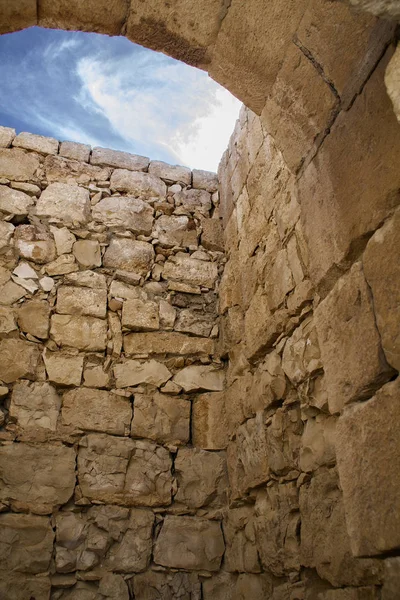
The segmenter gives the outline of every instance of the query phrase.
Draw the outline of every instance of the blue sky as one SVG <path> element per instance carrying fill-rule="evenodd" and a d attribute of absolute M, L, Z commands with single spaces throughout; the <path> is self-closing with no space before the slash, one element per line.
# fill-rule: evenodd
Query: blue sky
<path fill-rule="evenodd" d="M 134 44 L 125 38 L 75 32 L 48 30 L 34 27 L 20 32 L 0 36 L 0 124 L 29 132 L 127 151 L 148 156 L 152 159 L 187 165 L 193 168 L 215 170 L 232 133 L 241 104 L 232 95 L 209 78 L 206 73 L 163 55 Z"/>

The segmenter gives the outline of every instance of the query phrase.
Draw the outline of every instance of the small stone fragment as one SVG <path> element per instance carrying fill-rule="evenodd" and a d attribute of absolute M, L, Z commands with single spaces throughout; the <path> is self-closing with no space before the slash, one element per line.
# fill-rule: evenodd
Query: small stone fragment
<path fill-rule="evenodd" d="M 60 352 L 51 352 L 45 350 L 43 357 L 47 373 L 49 380 L 57 384 L 64 385 L 79 386 L 81 382 L 84 358 L 83 354 L 81 354 L 74 356 Z"/>
<path fill-rule="evenodd" d="M 50 225 L 50 229 L 54 237 L 57 251 L 57 253 L 59 256 L 63 254 L 71 254 L 73 245 L 76 240 L 76 236 L 65 227 L 59 228 Z"/>

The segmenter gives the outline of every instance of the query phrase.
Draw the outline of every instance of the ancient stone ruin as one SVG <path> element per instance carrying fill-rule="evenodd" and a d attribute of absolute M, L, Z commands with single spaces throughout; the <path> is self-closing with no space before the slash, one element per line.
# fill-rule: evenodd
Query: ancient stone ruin
<path fill-rule="evenodd" d="M 350 3 L 327 0 L 231 0 L 128 1 L 124 0 L 0 0 L 0 33 L 35 25 L 118 34 L 205 69 L 246 103 L 216 175 L 124 153 L 0 128 L 0 600 L 399 600 L 400 591 L 400 135 L 400 51 L 395 52 L 398 0 L 354 0 Z"/>

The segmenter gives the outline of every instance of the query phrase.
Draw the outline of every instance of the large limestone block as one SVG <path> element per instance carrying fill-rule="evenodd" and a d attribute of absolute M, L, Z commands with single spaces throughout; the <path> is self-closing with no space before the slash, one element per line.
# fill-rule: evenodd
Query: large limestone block
<path fill-rule="evenodd" d="M 127 37 L 133 41 L 151 49 L 164 52 L 190 65 L 202 67 L 209 61 L 208 55 L 216 36 L 221 21 L 225 16 L 227 8 L 224 2 L 220 0 L 205 0 L 200 3 L 193 0 L 175 0 L 173 7 L 167 5 L 163 2 L 140 4 L 135 3 L 131 5 L 127 23 Z"/>
<path fill-rule="evenodd" d="M 38 514 L 49 514 L 57 507 L 66 503 L 72 496 L 75 484 L 75 452 L 73 448 L 60 445 L 32 445 L 21 443 L 7 443 L 0 447 L 0 498 L 3 503 L 10 505 L 14 511 L 28 511 Z"/>
<path fill-rule="evenodd" d="M 20 181 L 24 182 L 33 179 L 34 175 L 38 168 L 40 163 L 37 155 L 32 153 L 28 153 L 21 149 L 16 148 L 6 149 L 0 148 L 0 177 L 4 177 L 13 181 Z"/>
<path fill-rule="evenodd" d="M 400 8 L 398 4 L 397 0 L 349 0 L 351 4 L 362 10 L 364 10 L 381 17 L 385 17 L 389 19 L 400 19 Z"/>
<path fill-rule="evenodd" d="M 8 148 L 11 144 L 16 134 L 16 133 L 15 129 L 6 127 L 0 126 L 0 148 Z"/>
<path fill-rule="evenodd" d="M 22 304 L 18 311 L 18 324 L 21 330 L 26 333 L 29 333 L 34 336 L 41 339 L 47 339 L 49 331 L 50 307 L 47 301 L 39 300 L 33 300 Z"/>
<path fill-rule="evenodd" d="M 183 369 L 174 377 L 174 381 L 183 388 L 186 392 L 201 391 L 221 391 L 224 389 L 225 377 L 224 371 L 208 365 L 193 365 Z"/>
<path fill-rule="evenodd" d="M 1 185 L 0 188 L 0 211 L 12 215 L 27 215 L 34 204 L 33 199 L 23 192 Z"/>
<path fill-rule="evenodd" d="M 62 423 L 80 430 L 85 430 L 103 432 L 111 434 L 124 436 L 129 432 L 132 416 L 132 408 L 129 399 L 121 397 L 104 390 L 85 388 L 81 388 L 68 391 L 63 397 L 62 415 Z"/>
<path fill-rule="evenodd" d="M 135 576 L 130 580 L 133 582 L 132 587 L 135 597 L 142 600 L 156 600 L 154 599 L 171 600 L 175 599 L 184 600 L 201 600 L 201 584 L 196 573 L 175 572 L 159 572 L 151 570 L 146 572 Z"/>
<path fill-rule="evenodd" d="M 46 263 L 54 260 L 56 253 L 55 243 L 51 234 L 46 230 L 39 229 L 39 228 L 32 225 L 21 225 L 16 228 L 14 234 L 14 242 L 16 251 L 19 256 L 40 264 Z"/>
<path fill-rule="evenodd" d="M 193 188 L 202 189 L 210 193 L 215 193 L 218 189 L 218 177 L 216 173 L 208 171 L 193 169 L 192 175 L 193 181 Z"/>
<path fill-rule="evenodd" d="M 78 479 L 84 496 L 92 500 L 127 506 L 158 506 L 169 505 L 171 501 L 172 478 L 171 471 L 172 463 L 169 453 L 166 449 L 151 442 L 143 440 L 134 440 L 127 438 L 119 438 L 102 434 L 91 434 L 82 439 L 78 455 Z"/>
<path fill-rule="evenodd" d="M 49 0 L 41 0 L 39 7 L 39 12 L 38 17 L 40 26 L 55 29 L 80 30 L 115 35 L 119 35 L 127 12 L 127 4 L 125 0 L 112 0 L 109 3 L 104 0 L 96 1 L 98 0 L 83 3 L 78 0 L 62 0 L 56 4 Z"/>
<path fill-rule="evenodd" d="M 81 382 L 83 367 L 84 355 L 80 354 L 76 356 L 57 352 L 49 352 L 47 349 L 43 354 L 43 359 L 49 380 L 55 383 L 63 385 L 70 385 L 79 386 Z"/>
<path fill-rule="evenodd" d="M 154 521 L 154 516 L 151 511 L 138 509 L 131 509 L 130 517 L 128 523 L 128 528 L 121 541 L 112 548 L 109 554 L 108 563 L 112 570 L 117 572 L 128 573 L 142 571 L 148 567 L 150 560 L 152 548 L 152 533 Z"/>
<path fill-rule="evenodd" d="M 0 342 L 0 354 L 1 358 L 0 365 L 0 379 L 6 383 L 10 383 L 20 378 L 35 379 L 40 355 L 40 353 L 38 345 L 17 339 L 5 339 Z"/>
<path fill-rule="evenodd" d="M 233 0 L 223 22 L 214 48 L 212 61 L 209 70 L 211 77 L 227 88 L 257 114 L 261 112 L 267 97 L 270 93 L 284 55 L 297 28 L 308 2 L 290 0 L 284 3 L 279 0 L 270 1 L 267 8 L 260 0 L 247 0 L 245 10 L 241 0 Z"/>
<path fill-rule="evenodd" d="M 209 450 L 221 450 L 227 447 L 229 439 L 229 431 L 226 414 L 225 405 L 225 397 L 224 392 L 217 392 L 198 395 L 193 403 L 192 412 L 192 442 L 194 446 Z"/>
<path fill-rule="evenodd" d="M 42 576 L 38 577 L 31 575 L 24 575 L 20 573 L 16 574 L 10 573 L 0 579 L 0 595 L 3 600 L 30 600 L 33 598 L 36 600 L 49 600 L 51 589 L 51 582 L 49 576 Z"/>
<path fill-rule="evenodd" d="M 228 510 L 223 525 L 224 537 L 226 545 L 225 560 L 225 568 L 230 572 L 236 572 L 259 573 L 261 569 L 256 545 L 256 541 L 254 517 L 254 506 L 244 506 L 239 508 Z"/>
<path fill-rule="evenodd" d="M 95 289 L 83 287 L 60 286 L 57 291 L 57 300 L 56 309 L 58 313 L 72 315 L 85 315 L 105 319 L 107 311 L 107 294 L 106 290 Z"/>
<path fill-rule="evenodd" d="M 49 568 L 52 555 L 53 547 L 54 534 L 48 518 L 40 516 L 7 513 L 0 515 L 0 551 L 1 569 L 5 571 L 17 571 L 34 574 L 46 572 Z"/>
<path fill-rule="evenodd" d="M 10 418 L 17 423 L 18 429 L 26 431 L 27 430 L 43 429 L 53 431 L 57 429 L 57 421 L 61 406 L 61 400 L 53 386 L 46 382 L 42 383 L 40 382 L 30 383 L 27 381 L 20 381 L 14 385 L 11 397 L 10 409 Z"/>
<path fill-rule="evenodd" d="M 4 305 L 6 306 L 11 305 L 22 298 L 27 295 L 27 291 L 23 288 L 12 281 L 8 281 L 3 285 L 1 286 L 0 291 L 0 305 Z"/>
<path fill-rule="evenodd" d="M 400 385 L 398 379 L 381 388 L 371 400 L 348 409 L 338 421 L 336 446 L 341 487 L 343 491 L 347 526 L 353 553 L 357 556 L 370 556 L 390 552 L 400 545 L 400 518 L 399 514 L 400 492 L 399 466 L 400 462 L 400 435 L 398 426 Z"/>
<path fill-rule="evenodd" d="M 59 151 L 59 155 L 66 158 L 81 162 L 89 162 L 89 158 L 91 149 L 91 146 L 80 143 L 68 141 L 63 141 L 60 145 Z"/>
<path fill-rule="evenodd" d="M 322 361 L 324 368 L 330 412 L 339 412 L 345 404 L 371 396 L 377 388 L 390 378 L 392 372 L 383 355 L 379 334 L 375 322 L 375 318 L 369 290 L 360 263 L 356 263 L 347 274 L 342 277 L 327 297 L 320 303 L 315 312 L 315 322 L 317 329 Z"/>
<path fill-rule="evenodd" d="M 208 250 L 215 251 L 223 252 L 225 248 L 224 249 L 223 232 L 222 223 L 220 219 L 215 218 L 211 219 L 203 219 L 202 224 L 201 245 Z"/>
<path fill-rule="evenodd" d="M 103 274 L 88 270 L 84 271 L 68 273 L 64 279 L 65 283 L 81 287 L 87 287 L 95 289 L 107 289 L 107 280 Z"/>
<path fill-rule="evenodd" d="M 98 147 L 94 147 L 92 151 L 90 162 L 94 165 L 106 165 L 120 169 L 125 169 L 133 171 L 146 171 L 149 164 L 149 158 L 115 150 Z"/>
<path fill-rule="evenodd" d="M 76 180 L 78 183 L 89 184 L 92 180 L 94 182 L 107 180 L 110 176 L 110 168 L 102 168 L 87 164 L 79 160 L 69 160 L 60 156 L 56 156 L 48 155 L 44 161 L 45 177 L 49 183 L 55 182 L 62 183 L 72 183 Z"/>
<path fill-rule="evenodd" d="M 192 222 L 190 222 L 188 217 L 184 215 L 179 216 L 173 215 L 162 215 L 156 221 L 153 234 L 159 241 L 162 246 L 171 247 L 175 246 L 188 247 L 193 245 L 197 246 L 197 233 L 195 228 L 190 229 L 192 226 Z"/>
<path fill-rule="evenodd" d="M 123 363 L 114 366 L 114 375 L 116 380 L 116 384 L 118 388 L 140 385 L 141 384 L 148 384 L 157 386 L 161 385 L 171 378 L 171 373 L 165 365 L 155 360 L 150 360 L 143 363 L 137 360 L 128 360 Z"/>
<path fill-rule="evenodd" d="M 400 371 L 400 333 L 399 329 L 400 317 L 400 214 L 398 210 L 391 219 L 387 221 L 374 235 L 369 242 L 363 256 L 364 274 L 372 292 L 374 309 L 376 320 L 386 358 L 390 365 Z"/>
<path fill-rule="evenodd" d="M 122 314 L 122 326 L 134 331 L 153 331 L 159 329 L 159 309 L 157 303 L 147 300 L 133 299 L 131 300 L 127 300 L 123 303 Z"/>
<path fill-rule="evenodd" d="M 100 267 L 102 263 L 100 246 L 98 241 L 94 240 L 77 240 L 73 245 L 73 253 L 75 257 L 79 264 L 87 268 L 91 268 Z"/>
<path fill-rule="evenodd" d="M 129 171 L 125 169 L 115 169 L 111 177 L 110 184 L 112 189 L 119 192 L 124 192 L 130 194 L 143 200 L 157 200 L 161 198 L 165 198 L 167 189 L 165 184 L 160 178 L 150 174 L 137 171 Z"/>
<path fill-rule="evenodd" d="M 135 394 L 134 399 L 134 411 L 131 429 L 131 437 L 143 437 L 151 439 L 161 444 L 169 444 L 174 446 L 188 444 L 190 433 L 190 418 L 191 406 L 189 401 L 175 396 L 169 396 L 165 394 L 157 393 L 152 396 L 140 394 Z"/>
<path fill-rule="evenodd" d="M 178 486 L 178 490 L 174 498 L 175 502 L 179 503 L 189 508 L 196 509 L 208 506 L 218 506 L 225 505 L 227 498 L 227 488 L 228 486 L 225 453 L 208 452 L 198 448 L 184 448 L 179 450 L 174 465 Z"/>
<path fill-rule="evenodd" d="M 174 327 L 175 331 L 192 334 L 193 335 L 206 337 L 210 336 L 213 327 L 215 323 L 215 315 L 198 311 L 194 311 L 190 309 L 183 309 L 178 314 Z"/>
<path fill-rule="evenodd" d="M 385 75 L 385 84 L 390 98 L 392 102 L 394 111 L 399 122 L 400 122 L 400 46 L 398 45 L 395 52 L 390 61 L 387 67 Z"/>
<path fill-rule="evenodd" d="M 135 333 L 124 336 L 124 350 L 127 355 L 140 354 L 165 354 L 188 355 L 209 355 L 213 354 L 214 348 L 214 342 L 210 339 L 200 339 L 178 333 L 161 332 Z"/>
<path fill-rule="evenodd" d="M 295 483 L 289 482 L 268 487 L 258 492 L 256 497 L 255 514 L 255 528 L 256 546 L 264 569 L 276 576 L 281 577 L 300 570 L 299 538 L 298 533 L 300 523 L 298 491 Z"/>
<path fill-rule="evenodd" d="M 88 190 L 76 185 L 71 185 L 63 183 L 52 183 L 43 191 L 36 205 L 36 212 L 38 216 L 47 217 L 53 222 L 86 224 L 90 217 L 90 196 Z"/>
<path fill-rule="evenodd" d="M 154 556 L 154 561 L 158 564 L 168 567 L 196 570 L 218 571 L 220 566 L 225 547 L 220 524 L 214 521 L 208 521 L 191 517 L 185 517 L 167 516 L 155 545 Z"/>
<path fill-rule="evenodd" d="M 315 568 L 322 579 L 327 579 L 333 586 L 358 585 L 379 582 L 381 567 L 379 561 L 375 560 L 354 558 L 350 546 L 350 539 L 348 535 L 346 526 L 347 518 L 343 504 L 343 499 L 335 469 L 328 469 L 323 467 L 315 473 L 310 483 L 303 485 L 300 489 L 301 539 L 301 564 L 306 567 Z"/>
<path fill-rule="evenodd" d="M 106 348 L 107 338 L 107 321 L 93 317 L 64 315 L 54 314 L 51 318 L 50 337 L 60 346 L 71 346 L 80 350 L 91 351 L 102 351 Z"/>
<path fill-rule="evenodd" d="M 57 154 L 58 150 L 59 142 L 55 138 L 47 137 L 35 134 L 24 132 L 22 132 L 15 137 L 13 141 L 13 146 L 23 148 L 28 150 L 37 152 L 43 154 Z"/>
<path fill-rule="evenodd" d="M 168 182 L 175 182 L 182 183 L 185 185 L 191 185 L 191 170 L 187 167 L 176 165 L 170 165 L 164 162 L 160 161 L 151 161 L 149 167 L 148 172 Z"/>
<path fill-rule="evenodd" d="M 299 198 L 302 208 L 301 217 L 310 258 L 310 275 L 313 283 L 329 288 L 338 273 L 337 267 L 348 267 L 348 260 L 364 248 L 366 236 L 378 228 L 398 203 L 397 192 L 400 185 L 400 174 L 396 166 L 400 152 L 399 126 L 383 82 L 384 71 L 391 54 L 390 49 L 381 61 L 350 109 L 339 115 L 315 158 L 305 170 L 299 181 Z"/>
<path fill-rule="evenodd" d="M 176 204 L 181 206 L 187 211 L 191 213 L 198 211 L 205 216 L 208 216 L 208 212 L 211 208 L 211 194 L 203 190 L 191 189 L 186 189 L 174 195 L 174 199 Z"/>
<path fill-rule="evenodd" d="M 94 206 L 92 210 L 93 219 L 102 223 L 110 228 L 120 228 L 129 230 L 138 235 L 142 234 L 147 235 L 151 234 L 153 223 L 153 210 L 150 205 L 139 198 L 121 197 L 113 197 L 103 199 Z"/>
<path fill-rule="evenodd" d="M 169 259 L 165 264 L 163 274 L 163 279 L 183 282 L 192 285 L 198 285 L 211 288 L 213 287 L 218 276 L 218 268 L 216 263 L 203 261 L 189 257 L 189 256 L 179 254 L 174 257 Z"/>
<path fill-rule="evenodd" d="M 129 239 L 113 238 L 110 243 L 104 256 L 103 263 L 104 267 L 120 269 L 137 273 L 144 275 L 150 270 L 154 257 L 154 250 L 152 245 L 146 242 L 138 241 Z"/>

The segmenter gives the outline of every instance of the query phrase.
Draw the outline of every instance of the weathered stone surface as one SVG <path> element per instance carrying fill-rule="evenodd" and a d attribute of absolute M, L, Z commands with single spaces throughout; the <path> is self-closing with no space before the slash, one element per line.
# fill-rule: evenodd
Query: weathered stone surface
<path fill-rule="evenodd" d="M 129 239 L 113 238 L 110 243 L 103 258 L 104 267 L 121 269 L 138 273 L 144 275 L 150 270 L 154 257 L 154 250 L 152 245 L 146 242 L 138 241 Z"/>
<path fill-rule="evenodd" d="M 97 289 L 82 287 L 60 286 L 57 291 L 57 300 L 56 309 L 58 313 L 72 315 L 86 315 L 105 319 L 107 311 L 107 294 L 106 290 Z"/>
<path fill-rule="evenodd" d="M 10 417 L 17 423 L 18 429 L 23 430 L 45 429 L 46 430 L 55 431 L 57 426 L 57 421 L 61 406 L 61 400 L 53 386 L 46 382 L 42 383 L 39 382 L 31 383 L 27 381 L 21 381 L 14 385 L 11 398 L 10 411 Z"/>
<path fill-rule="evenodd" d="M 18 147 L 37 152 L 43 154 L 57 154 L 58 150 L 59 142 L 55 138 L 47 137 L 39 135 L 26 132 L 22 132 L 15 137 L 13 141 L 13 146 Z"/>
<path fill-rule="evenodd" d="M 144 363 L 136 360 L 128 360 L 123 363 L 115 365 L 114 370 L 114 375 L 116 379 L 116 384 L 118 388 L 133 386 L 145 383 L 152 385 L 159 386 L 166 382 L 172 375 L 165 365 L 155 360 L 150 360 Z"/>
<path fill-rule="evenodd" d="M 363 10 L 370 12 L 375 15 L 392 19 L 398 19 L 400 16 L 400 10 L 398 4 L 395 0 L 350 0 L 351 4 Z"/>
<path fill-rule="evenodd" d="M 49 218 L 50 222 L 73 223 L 84 224 L 90 219 L 90 198 L 88 190 L 76 185 L 71 185 L 63 183 L 51 183 L 42 193 L 36 205 L 36 212 L 38 216 Z"/>
<path fill-rule="evenodd" d="M 253 506 L 244 506 L 240 508 L 229 510 L 223 525 L 224 537 L 226 545 L 225 560 L 225 568 L 231 572 L 241 572 L 260 573 L 260 566 L 256 544 L 256 540 L 254 520 L 254 510 Z"/>
<path fill-rule="evenodd" d="M 164 180 L 171 182 L 178 182 L 187 185 L 191 185 L 191 170 L 186 167 L 177 165 L 173 166 L 161 161 L 151 161 L 149 167 L 148 172 Z"/>
<path fill-rule="evenodd" d="M 400 335 L 398 325 L 400 321 L 400 291 L 399 287 L 400 267 L 399 261 L 400 257 L 400 212 L 397 211 L 392 218 L 383 225 L 370 240 L 363 256 L 364 274 L 372 292 L 374 309 L 377 325 L 382 342 L 382 346 L 387 360 L 396 370 L 400 370 Z"/>
<path fill-rule="evenodd" d="M 181 568 L 189 570 L 202 570 L 215 571 L 219 570 L 224 548 L 223 536 L 219 523 L 188 517 L 167 516 L 155 545 L 154 560 L 157 564 L 174 568 Z"/>
<path fill-rule="evenodd" d="M 82 430 L 95 431 L 124 436 L 129 432 L 132 415 L 132 409 L 129 399 L 121 397 L 104 390 L 85 388 L 81 388 L 68 391 L 63 397 L 62 416 L 62 420 L 63 424 Z"/>
<path fill-rule="evenodd" d="M 19 256 L 40 264 L 46 263 L 55 259 L 56 251 L 54 241 L 50 233 L 32 225 L 21 225 L 15 228 L 14 239 L 15 248 Z"/>
<path fill-rule="evenodd" d="M 400 93 L 399 89 L 400 73 L 400 47 L 398 46 L 388 65 L 385 74 L 385 84 L 390 98 L 392 102 L 394 111 L 399 122 L 400 120 Z"/>
<path fill-rule="evenodd" d="M 225 409 L 225 397 L 224 392 L 217 392 L 198 395 L 193 403 L 192 414 L 192 441 L 193 445 L 207 450 L 218 450 L 227 448 L 229 438 L 229 432 Z"/>
<path fill-rule="evenodd" d="M 75 452 L 73 448 L 59 445 L 32 445 L 21 443 L 8 443 L 0 447 L 0 468 L 2 483 L 0 487 L 0 498 L 2 502 L 10 505 L 13 510 L 30 511 L 36 514 L 49 514 L 56 507 L 66 503 L 72 495 L 75 483 Z"/>
<path fill-rule="evenodd" d="M 181 386 L 186 392 L 195 391 L 222 391 L 224 387 L 225 377 L 224 371 L 208 365 L 194 365 L 185 368 L 176 375 L 174 377 L 174 382 Z"/>
<path fill-rule="evenodd" d="M 208 217 L 208 212 L 211 208 L 211 195 L 207 192 L 203 190 L 189 189 L 177 193 L 174 197 L 176 204 L 181 205 L 186 210 L 192 213 L 198 211 Z"/>
<path fill-rule="evenodd" d="M 6 307 L 0 307 L 0 333 L 7 334 L 17 329 L 15 318 L 15 314 L 12 308 Z"/>
<path fill-rule="evenodd" d="M 311 472 L 324 465 L 334 465 L 336 457 L 335 447 L 336 417 L 327 417 L 324 415 L 318 415 L 314 418 L 310 418 L 306 421 L 301 441 L 301 445 L 299 461 L 299 465 L 302 471 L 307 472 Z"/>
<path fill-rule="evenodd" d="M 6 383 L 10 383 L 20 378 L 35 379 L 40 354 L 38 346 L 34 344 L 17 339 L 5 339 L 0 342 L 0 353 L 1 357 L 0 366 L 0 379 Z"/>
<path fill-rule="evenodd" d="M 185 309 L 180 311 L 177 318 L 174 329 L 179 332 L 188 333 L 199 336 L 208 337 L 211 333 L 213 327 L 215 323 L 215 315 L 189 310 L 191 309 Z"/>
<path fill-rule="evenodd" d="M 59 155 L 70 159 L 82 162 L 89 162 L 89 158 L 91 147 L 87 145 L 75 142 L 65 141 L 61 142 L 59 150 Z"/>
<path fill-rule="evenodd" d="M 165 197 L 167 189 L 165 184 L 160 178 L 150 174 L 136 171 L 130 171 L 123 169 L 116 169 L 111 176 L 111 188 L 116 191 L 128 193 L 143 200 L 159 199 Z"/>
<path fill-rule="evenodd" d="M 125 353 L 129 355 L 136 354 L 174 354 L 181 355 L 212 354 L 214 345 L 213 340 L 195 338 L 178 333 L 170 332 L 159 332 L 157 333 L 136 333 L 124 336 L 124 347 Z"/>
<path fill-rule="evenodd" d="M 67 29 L 104 33 L 112 35 L 116 35 L 120 34 L 122 25 L 126 16 L 126 4 L 120 0 L 112 0 L 111 4 L 108 4 L 102 0 L 100 3 L 90 3 L 82 5 L 79 1 L 73 0 L 71 3 L 63 1 L 59 2 L 56 6 L 49 0 L 45 0 L 40 5 L 39 16 L 39 25 L 43 27 Z"/>
<path fill-rule="evenodd" d="M 124 152 L 113 150 L 98 147 L 94 147 L 92 151 L 90 162 L 95 165 L 106 165 L 120 169 L 125 169 L 133 171 L 143 171 L 147 169 L 149 164 L 149 158 Z"/>
<path fill-rule="evenodd" d="M 78 456 L 78 479 L 84 496 L 90 499 L 103 502 L 128 506 L 149 506 L 168 505 L 171 501 L 172 478 L 171 473 L 171 460 L 167 450 L 150 442 L 142 440 L 134 440 L 101 434 L 90 434 L 81 440 Z"/>
<path fill-rule="evenodd" d="M 2 221 L 0 224 L 0 254 L 4 252 L 8 249 L 11 239 L 15 229 L 15 227 L 10 223 Z"/>
<path fill-rule="evenodd" d="M 8 127 L 0 126 L 0 148 L 8 148 L 11 144 L 12 142 L 15 137 L 16 133 L 15 129 L 11 128 Z"/>
<path fill-rule="evenodd" d="M 47 349 L 43 354 L 43 359 L 49 380 L 60 385 L 70 385 L 79 386 L 81 382 L 83 368 L 84 356 L 83 354 L 75 356 L 63 353 L 49 352 Z"/>
<path fill-rule="evenodd" d="M 161 444 L 169 444 L 174 446 L 186 444 L 188 442 L 190 434 L 190 401 L 165 394 L 156 393 L 153 395 L 134 394 L 134 410 L 131 428 L 131 437 L 143 437 L 151 439 Z"/>
<path fill-rule="evenodd" d="M 52 554 L 54 534 L 48 518 L 39 516 L 8 513 L 0 515 L 0 550 L 1 566 L 2 570 L 12 572 L 14 571 L 34 574 L 48 571 Z"/>
<path fill-rule="evenodd" d="M 154 235 L 159 241 L 161 245 L 168 247 L 179 246 L 183 247 L 196 246 L 197 244 L 197 233 L 195 228 L 190 229 L 191 224 L 188 217 L 184 215 L 180 216 L 174 216 L 162 215 L 157 219 L 154 230 Z"/>
<path fill-rule="evenodd" d="M 25 152 L 24 150 L 16 148 L 6 149 L 0 148 L 0 177 L 4 177 L 13 181 L 28 181 L 34 178 L 34 175 L 39 166 L 39 160 L 37 155 Z"/>
<path fill-rule="evenodd" d="M 105 349 L 107 338 L 107 325 L 106 321 L 92 317 L 64 315 L 54 314 L 51 318 L 50 337 L 60 346 L 70 346 L 87 351 L 101 351 Z"/>
<path fill-rule="evenodd" d="M 178 490 L 175 496 L 175 501 L 189 508 L 196 508 L 205 507 L 209 505 L 224 505 L 226 500 L 228 481 L 227 482 L 226 459 L 224 453 L 208 452 L 204 450 L 196 448 L 182 448 L 178 452 L 174 465 L 178 484 Z"/>
<path fill-rule="evenodd" d="M 154 516 L 152 512 L 139 509 L 132 509 L 128 524 L 128 528 L 121 542 L 112 548 L 109 555 L 108 563 L 113 570 L 119 572 L 135 572 L 144 570 L 149 565 L 152 548 L 152 531 L 154 520 Z"/>
<path fill-rule="evenodd" d="M 282 367 L 285 373 L 292 383 L 297 384 L 322 369 L 317 333 L 312 318 L 308 318 L 294 331 L 291 337 L 287 340 L 282 357 Z"/>
<path fill-rule="evenodd" d="M 99 242 L 94 240 L 78 240 L 73 245 L 73 253 L 75 257 L 79 264 L 87 268 L 100 267 L 102 263 L 100 247 Z"/>
<path fill-rule="evenodd" d="M 381 592 L 381 596 L 382 600 L 396 600 L 396 595 L 397 595 L 400 583 L 400 561 L 399 557 L 390 557 L 385 560 L 384 565 L 384 583 Z"/>
<path fill-rule="evenodd" d="M 336 471 L 322 467 L 315 473 L 310 483 L 303 485 L 300 489 L 301 539 L 301 564 L 307 567 L 315 568 L 321 578 L 326 579 L 334 586 L 357 585 L 372 583 L 379 580 L 380 572 L 379 563 L 374 560 L 353 558 L 350 546 L 350 541 L 347 531 L 343 502 Z"/>
<path fill-rule="evenodd" d="M 34 205 L 32 198 L 28 195 L 22 192 L 0 184 L 0 210 L 7 214 L 18 215 L 27 215 L 30 210 Z"/>
<path fill-rule="evenodd" d="M 65 254 L 67 255 L 62 255 L 52 262 L 46 265 L 46 271 L 50 276 L 65 275 L 75 272 L 79 270 L 78 264 L 77 264 L 73 255 L 71 254 Z"/>
<path fill-rule="evenodd" d="M 346 513 L 346 519 L 352 551 L 357 556 L 371 556 L 391 551 L 399 545 L 400 523 L 398 508 L 400 497 L 399 465 L 400 457 L 400 437 L 397 425 L 399 409 L 398 399 L 400 386 L 398 379 L 381 388 L 370 401 L 353 407 L 345 411 L 338 421 L 336 446 L 340 479 Z"/>
<path fill-rule="evenodd" d="M 66 283 L 71 284 L 76 286 L 87 287 L 95 289 L 107 289 L 107 284 L 105 276 L 102 274 L 88 270 L 86 271 L 79 271 L 81 272 L 67 274 L 64 280 Z"/>
<path fill-rule="evenodd" d="M 126 300 L 123 305 L 122 312 L 122 326 L 135 331 L 153 331 L 159 329 L 159 312 L 157 302 L 138 300 Z"/>
<path fill-rule="evenodd" d="M 182 255 L 178 255 L 168 260 L 165 264 L 163 274 L 163 279 L 170 279 L 176 281 L 181 281 L 193 285 L 200 285 L 212 288 L 217 278 L 218 272 L 216 263 L 207 262 L 198 260 Z"/>
<path fill-rule="evenodd" d="M 31 600 L 33 597 L 36 600 L 49 600 L 51 589 L 51 584 L 50 577 L 46 576 L 37 577 L 32 575 L 22 575 L 21 573 L 15 574 L 10 573 L 0 580 L 0 593 L 3 600 L 14 600 L 18 597 L 18 600 Z"/>
<path fill-rule="evenodd" d="M 121 228 L 129 230 L 136 234 L 150 235 L 153 224 L 153 210 L 150 205 L 139 198 L 119 197 L 110 197 L 100 200 L 94 207 L 92 211 L 93 219 L 102 223 L 108 227 L 113 228 Z"/>
<path fill-rule="evenodd" d="M 4 306 L 10 305 L 27 295 L 27 291 L 23 288 L 12 281 L 8 281 L 7 283 L 0 288 L 0 305 L 6 305 Z"/>
<path fill-rule="evenodd" d="M 202 228 L 201 243 L 203 247 L 209 250 L 223 252 L 224 250 L 223 232 L 221 220 L 214 218 L 212 219 L 204 219 L 202 222 Z"/>
<path fill-rule="evenodd" d="M 196 574 L 192 573 L 176 572 L 164 572 L 149 571 L 139 575 L 135 575 L 131 581 L 133 581 L 132 587 L 136 598 L 143 600 L 171 600 L 175 599 L 180 600 L 201 600 L 201 585 Z"/>
<path fill-rule="evenodd" d="M 347 275 L 342 277 L 327 297 L 320 303 L 315 312 L 315 318 L 329 401 L 330 412 L 339 412 L 346 403 L 368 397 L 390 377 L 391 371 L 384 358 L 376 325 L 370 294 L 360 263 L 356 263 Z"/>
<path fill-rule="evenodd" d="M 46 301 L 38 300 L 33 300 L 23 304 L 18 311 L 18 325 L 22 331 L 30 334 L 41 339 L 45 339 L 48 337 L 49 329 L 50 307 Z"/>
<path fill-rule="evenodd" d="M 107 180 L 110 176 L 111 169 L 105 168 L 101 168 L 83 163 L 77 160 L 69 160 L 60 156 L 52 156 L 50 155 L 45 158 L 44 165 L 45 175 L 48 182 L 68 183 L 70 184 L 75 182 L 87 185 L 91 182 Z"/>
<path fill-rule="evenodd" d="M 194 169 L 192 174 L 193 180 L 192 184 L 194 188 L 206 190 L 208 192 L 212 193 L 218 190 L 218 177 L 216 173 L 211 172 L 202 170 Z"/>

